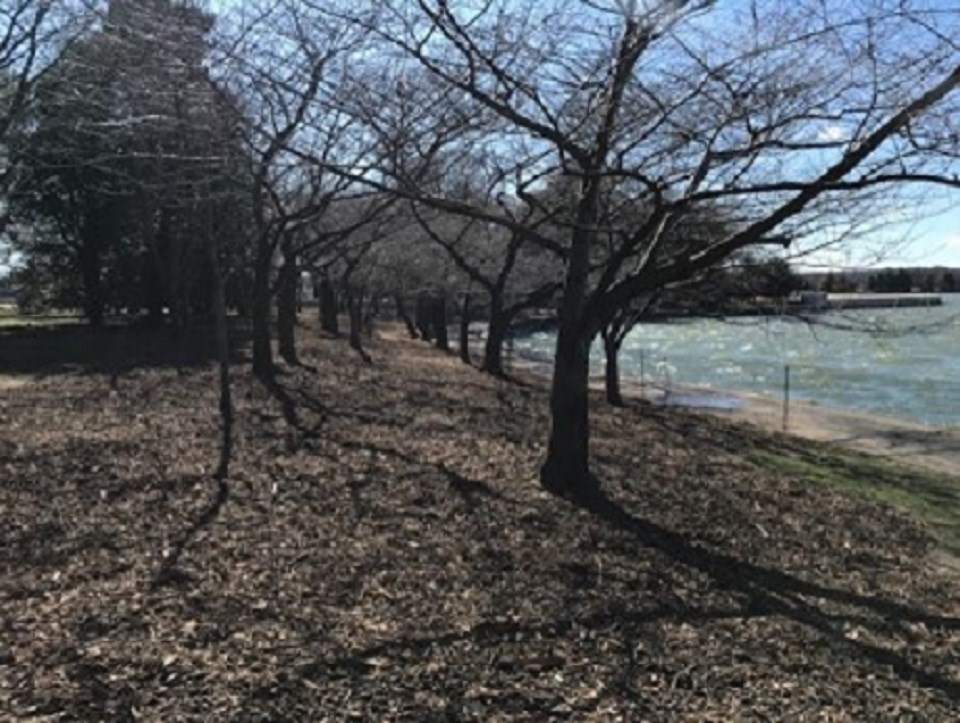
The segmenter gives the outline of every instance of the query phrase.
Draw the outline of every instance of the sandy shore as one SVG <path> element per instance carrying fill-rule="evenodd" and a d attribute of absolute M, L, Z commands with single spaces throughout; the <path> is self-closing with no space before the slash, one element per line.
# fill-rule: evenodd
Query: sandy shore
<path fill-rule="evenodd" d="M 935 472 L 960 476 L 960 429 L 941 428 L 865 412 L 827 408 L 814 404 L 795 400 L 790 403 L 786 432 L 802 438 L 832 443 L 867 453 L 880 455 L 905 464 L 916 465 Z M 724 391 L 695 387 L 677 387 L 668 392 L 658 387 L 647 385 L 641 390 L 638 384 L 624 384 L 624 392 L 636 398 L 640 396 L 653 403 L 686 406 L 708 413 L 752 424 L 765 430 L 783 430 L 783 405 L 781 400 L 753 393 Z"/>

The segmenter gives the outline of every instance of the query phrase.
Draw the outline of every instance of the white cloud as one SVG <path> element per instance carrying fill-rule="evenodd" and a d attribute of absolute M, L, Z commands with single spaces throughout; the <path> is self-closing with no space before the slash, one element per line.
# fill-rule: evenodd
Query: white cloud
<path fill-rule="evenodd" d="M 835 142 L 840 141 L 846 138 L 846 132 L 842 125 L 833 124 L 826 127 L 819 131 L 817 136 L 817 140 L 823 142 Z"/>

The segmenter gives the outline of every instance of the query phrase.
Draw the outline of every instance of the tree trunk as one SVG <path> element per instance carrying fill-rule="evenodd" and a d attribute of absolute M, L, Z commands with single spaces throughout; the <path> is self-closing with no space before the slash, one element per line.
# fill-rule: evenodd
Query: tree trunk
<path fill-rule="evenodd" d="M 163 324 L 163 295 L 162 282 L 152 253 L 148 251 L 141 256 L 141 272 L 143 281 L 142 288 L 142 306 L 146 310 L 148 323 L 152 326 L 159 326 Z"/>
<path fill-rule="evenodd" d="M 147 263 L 150 269 L 148 291 L 150 295 L 148 302 L 148 312 L 151 323 L 158 326 L 164 324 L 164 306 L 170 303 L 167 297 L 168 289 L 162 255 L 159 248 L 159 232 L 156 226 L 156 216 L 152 201 L 146 192 L 140 191 L 140 220 L 143 237 L 143 241 L 147 254 Z"/>
<path fill-rule="evenodd" d="M 590 339 L 585 339 L 583 333 L 568 321 L 559 328 L 550 399 L 551 427 L 547 457 L 541 469 L 541 483 L 552 492 L 579 494 L 592 491 L 595 485 L 589 472 L 589 424 L 588 415 L 589 355 Z"/>
<path fill-rule="evenodd" d="M 349 319 L 349 342 L 351 347 L 358 352 L 365 362 L 372 361 L 363 347 L 362 338 L 362 318 L 363 296 L 362 292 L 357 292 L 347 286 L 345 293 Z"/>
<path fill-rule="evenodd" d="M 394 298 L 398 317 L 402 320 L 406 327 L 408 333 L 411 339 L 415 339 L 419 338 L 416 326 L 406 310 L 405 301 L 401 295 L 397 294 Z"/>
<path fill-rule="evenodd" d="M 459 346 L 460 358 L 464 363 L 469 365 L 471 362 L 469 343 L 469 329 L 471 309 L 471 294 L 467 292 L 464 296 L 460 311 Z"/>
<path fill-rule="evenodd" d="M 420 294 L 417 299 L 415 315 L 415 324 L 422 340 L 430 342 L 433 338 L 432 331 L 430 299 L 424 294 Z"/>
<path fill-rule="evenodd" d="M 171 323 L 176 331 L 186 327 L 187 315 L 186 286 L 184 276 L 186 272 L 182 265 L 183 241 L 177 231 L 171 228 L 169 223 L 162 224 L 167 242 L 166 247 L 167 254 L 166 265 L 167 292 Z"/>
<path fill-rule="evenodd" d="M 80 261 L 83 290 L 83 306 L 84 314 L 90 324 L 95 327 L 100 327 L 103 323 L 104 310 L 103 287 L 101 271 L 100 253 L 94 242 L 85 244 Z"/>
<path fill-rule="evenodd" d="M 265 381 L 272 381 L 275 376 L 275 370 L 271 345 L 270 323 L 271 319 L 271 301 L 270 278 L 271 256 L 268 248 L 260 247 L 255 264 L 251 305 L 253 372 L 259 378 Z"/>
<path fill-rule="evenodd" d="M 219 368 L 219 401 L 221 442 L 218 466 L 214 475 L 216 479 L 222 482 L 229 476 L 229 467 L 232 453 L 234 416 L 231 391 L 230 374 L 229 344 L 224 285 L 219 259 L 218 245 L 215 238 L 209 238 L 208 242 L 212 272 L 212 302 L 215 324 L 216 343 Z"/>
<path fill-rule="evenodd" d="M 431 317 L 436 340 L 435 344 L 438 349 L 449 352 L 450 351 L 447 321 L 447 304 L 446 297 L 442 295 L 431 301 L 432 312 Z"/>
<path fill-rule="evenodd" d="M 299 279 L 299 273 L 296 255 L 288 244 L 284 244 L 283 253 L 283 263 L 279 271 L 277 305 L 277 326 L 278 350 L 280 355 L 286 363 L 295 366 L 299 365 L 299 361 L 296 348 L 297 300 L 297 287 Z"/>
<path fill-rule="evenodd" d="M 336 294 L 328 275 L 324 274 L 320 282 L 318 303 L 322 331 L 334 336 L 339 336 L 339 331 L 338 314 Z"/>
<path fill-rule="evenodd" d="M 589 471 L 589 351 L 593 333 L 585 317 L 587 289 L 590 269 L 590 252 L 596 237 L 596 226 L 599 210 L 599 175 L 587 180 L 577 211 L 577 218 L 566 263 L 563 291 L 558 312 L 558 332 L 550 400 L 551 427 L 547 456 L 539 472 L 542 485 L 552 492 L 586 499 L 597 491 L 597 483 Z"/>
<path fill-rule="evenodd" d="M 620 346 L 617 341 L 615 333 L 610 332 L 603 335 L 603 341 L 605 356 L 605 384 L 606 396 L 608 403 L 614 406 L 624 406 L 624 401 L 621 393 L 618 360 Z"/>
<path fill-rule="evenodd" d="M 504 376 L 503 357 L 503 345 L 509 329 L 509 317 L 504 313 L 502 299 L 495 293 L 491 299 L 490 317 L 488 324 L 484 349 L 484 358 L 482 366 L 482 370 L 494 376 Z"/>

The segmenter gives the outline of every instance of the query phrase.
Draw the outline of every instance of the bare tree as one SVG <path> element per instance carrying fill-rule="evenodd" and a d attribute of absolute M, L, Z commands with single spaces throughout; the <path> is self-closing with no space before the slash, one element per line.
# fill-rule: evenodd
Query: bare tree
<path fill-rule="evenodd" d="M 222 56 L 228 82 L 252 120 L 244 135 L 252 161 L 255 250 L 252 302 L 254 371 L 263 379 L 273 379 L 274 371 L 270 326 L 273 297 L 279 293 L 278 319 L 279 351 L 288 363 L 298 364 L 295 342 L 296 314 L 296 287 L 300 282 L 304 257 L 315 257 L 371 219 L 351 219 L 340 227 L 325 217 L 339 202 L 369 195 L 369 190 L 340 175 L 329 174 L 328 167 L 335 162 L 351 166 L 368 150 L 363 139 L 350 134 L 352 119 L 338 110 L 338 97 L 350 71 L 351 57 L 362 50 L 366 30 L 339 22 L 318 21 L 305 4 L 286 0 L 279 2 L 251 2 L 244 5 L 245 13 L 225 38 Z M 273 279 L 278 254 L 281 260 L 277 277 Z M 370 207 L 371 216 L 380 209 Z"/>
<path fill-rule="evenodd" d="M 953 92 L 960 81 L 956 36 L 958 13 L 932 7 L 909 7 L 892 0 L 863 0 L 835 7 L 811 0 L 786 5 L 762 0 L 729 7 L 703 2 L 548 2 L 519 6 L 505 0 L 486 2 L 366 2 L 360 11 L 330 10 L 344 20 L 361 25 L 424 72 L 488 124 L 460 138 L 461 144 L 521 137 L 542 162 L 527 173 L 553 167 L 575 187 L 570 221 L 540 230 L 510 215 L 434 193 L 393 165 L 373 160 L 368 168 L 340 170 L 434 208 L 499 225 L 559 253 L 564 270 L 551 400 L 552 429 L 541 480 L 551 490 L 587 495 L 595 484 L 589 472 L 588 383 L 590 343 L 607 320 L 635 300 L 703 274 L 743 248 L 792 240 L 794 249 L 823 246 L 827 217 L 839 225 L 876 200 L 880 188 L 887 199 L 908 195 L 916 184 L 954 188 L 956 134 Z M 730 233 L 704 246 L 663 243 L 678 220 L 706 204 L 720 204 L 734 220 Z M 609 187 L 647 210 L 642 222 L 604 226 L 602 197 Z"/>

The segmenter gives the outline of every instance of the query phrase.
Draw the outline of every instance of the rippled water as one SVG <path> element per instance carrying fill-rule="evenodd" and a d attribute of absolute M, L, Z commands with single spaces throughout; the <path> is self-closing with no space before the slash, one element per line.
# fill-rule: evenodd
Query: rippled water
<path fill-rule="evenodd" d="M 621 356 L 623 378 L 639 377 L 642 349 L 645 378 L 663 383 L 698 384 L 716 388 L 779 395 L 782 389 L 785 363 L 791 365 L 791 396 L 835 408 L 865 410 L 937 425 L 960 426 L 960 294 L 944 296 L 945 305 L 939 308 L 870 310 L 823 316 L 824 323 L 879 325 L 886 330 L 880 333 L 841 330 L 774 318 L 753 318 L 728 321 L 700 320 L 639 325 L 627 338 Z M 553 335 L 537 334 L 517 342 L 518 347 L 538 357 L 552 355 Z M 592 351 L 598 373 L 602 367 L 602 351 L 597 344 Z"/>

